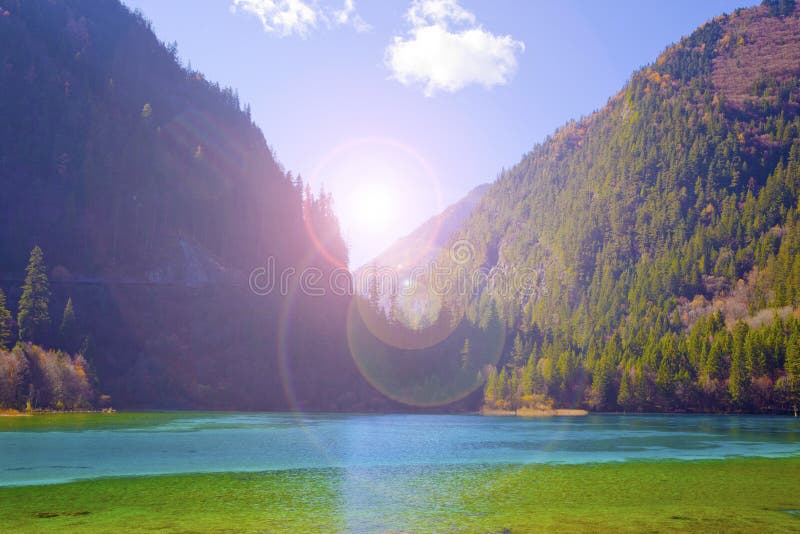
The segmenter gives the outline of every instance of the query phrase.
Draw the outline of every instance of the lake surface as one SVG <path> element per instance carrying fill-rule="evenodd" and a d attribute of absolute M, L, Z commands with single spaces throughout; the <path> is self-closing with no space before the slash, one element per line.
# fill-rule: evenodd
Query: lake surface
<path fill-rule="evenodd" d="M 586 417 L 533 419 L 452 415 L 344 415 L 203 413 L 182 412 L 133 414 L 76 414 L 0 419 L 0 486 L 45 484 L 100 477 L 188 473 L 267 471 L 308 468 L 435 467 L 454 465 L 513 465 L 539 463 L 568 464 L 663 459 L 690 460 L 756 456 L 781 457 L 800 455 L 800 419 L 789 417 L 664 415 L 591 415 Z"/>

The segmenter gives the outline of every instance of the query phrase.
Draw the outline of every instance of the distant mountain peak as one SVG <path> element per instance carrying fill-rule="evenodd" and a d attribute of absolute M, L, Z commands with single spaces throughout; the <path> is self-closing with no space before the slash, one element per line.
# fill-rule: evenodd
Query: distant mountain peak
<path fill-rule="evenodd" d="M 416 266 L 426 265 L 435 258 L 450 239 L 454 232 L 458 230 L 471 213 L 490 186 L 489 184 L 481 184 L 468 192 L 463 198 L 446 208 L 442 212 L 431 217 L 410 233 L 398 240 L 380 254 L 357 269 L 355 273 L 360 273 L 369 267 L 390 267 L 402 272 L 409 271 Z"/>

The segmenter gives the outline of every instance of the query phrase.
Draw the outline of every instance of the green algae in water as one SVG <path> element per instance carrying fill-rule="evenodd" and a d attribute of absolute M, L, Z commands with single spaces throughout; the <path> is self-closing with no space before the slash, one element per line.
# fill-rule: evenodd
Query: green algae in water
<path fill-rule="evenodd" d="M 742 459 L 684 462 L 677 461 L 563 465 L 359 468 L 335 468 L 245 473 L 205 474 L 103 479 L 45 486 L 0 488 L 0 530 L 19 532 L 173 531 L 186 532 L 380 532 L 384 531 L 455 532 L 697 531 L 796 532 L 800 529 L 800 518 L 790 512 L 800 509 L 800 458 L 778 459 Z"/>
<path fill-rule="evenodd" d="M 35 414 L 31 416 L 9 417 L 0 417 L 0 432 L 77 432 L 93 430 L 142 429 L 170 423 L 186 417 L 185 412 L 147 412 L 91 413 L 67 412 L 65 413 L 49 413 Z M 196 413 L 192 415 L 203 415 Z"/>

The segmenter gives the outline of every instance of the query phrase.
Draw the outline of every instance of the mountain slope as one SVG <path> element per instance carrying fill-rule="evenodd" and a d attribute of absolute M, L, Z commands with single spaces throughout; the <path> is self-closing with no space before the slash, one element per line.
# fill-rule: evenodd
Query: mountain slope
<path fill-rule="evenodd" d="M 206 81 L 201 74 L 181 68 L 173 51 L 157 41 L 147 21 L 114 2 L 2 2 L 2 59 L 0 112 L 5 119 L 0 126 L 0 163 L 6 192 L 0 205 L 4 218 L 0 269 L 20 271 L 32 242 L 37 241 L 68 270 L 94 275 L 110 271 L 139 277 L 173 251 L 178 237 L 199 243 L 209 252 L 245 268 L 268 252 L 288 249 L 288 239 L 268 229 L 265 212 L 288 226 L 298 225 L 300 202 L 283 203 L 294 191 L 268 149 L 261 133 L 241 109 L 235 93 Z"/>
<path fill-rule="evenodd" d="M 491 406 L 519 405 L 521 397 L 550 396 L 563 405 L 583 405 L 603 409 L 778 410 L 790 403 L 800 379 L 800 367 L 795 368 L 799 326 L 790 311 L 800 303 L 800 232 L 795 218 L 800 187 L 800 15 L 792 2 L 767 2 L 762 6 L 718 17 L 665 51 L 654 64 L 634 73 L 630 82 L 597 113 L 560 129 L 493 184 L 454 240 L 468 240 L 475 252 L 470 269 L 516 269 L 535 274 L 535 291 L 498 293 L 485 286 L 466 304 L 470 314 L 480 316 L 497 306 L 509 330 L 502 372 L 490 376 L 485 399 Z M 735 322 L 768 307 L 786 318 L 745 323 Z M 444 254 L 439 262 L 452 268 L 460 267 Z"/>
<path fill-rule="evenodd" d="M 466 219 L 472 212 L 490 185 L 483 184 L 474 188 L 461 199 L 427 220 L 409 234 L 397 240 L 388 248 L 355 272 L 355 278 L 359 279 L 368 269 L 389 267 L 397 270 L 401 277 L 417 266 L 425 266 L 437 257 L 455 232 L 460 229 Z"/>
<path fill-rule="evenodd" d="M 326 273 L 348 257 L 327 197 L 316 198 L 282 169 L 234 91 L 222 88 L 177 62 L 175 48 L 159 42 L 145 18 L 115 1 L 67 0 L 0 0 L 0 273 L 10 304 L 17 301 L 28 253 L 36 243 L 43 248 L 53 291 L 50 307 L 54 334 L 35 341 L 51 347 L 65 301 L 71 297 L 103 391 L 111 394 L 116 406 L 177 406 L 201 408 L 284 408 L 295 402 L 325 410 L 357 405 L 370 395 L 348 354 L 343 320 L 349 301 L 347 296 L 257 295 L 248 287 L 248 275 L 274 257 L 275 269 L 315 267 Z M 318 244 L 309 237 L 308 227 L 314 228 Z M 347 390 L 366 391 L 361 399 Z M 327 249 L 325 257 L 317 250 L 319 242 Z"/>

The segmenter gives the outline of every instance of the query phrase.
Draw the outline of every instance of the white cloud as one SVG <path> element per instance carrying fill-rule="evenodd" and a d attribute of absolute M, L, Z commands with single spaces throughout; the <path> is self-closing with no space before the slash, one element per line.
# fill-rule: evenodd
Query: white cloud
<path fill-rule="evenodd" d="M 414 0 L 406 15 L 407 20 L 414 26 L 423 26 L 429 23 L 433 23 L 444 24 L 448 22 L 472 24 L 475 25 L 475 15 L 458 5 L 457 0 Z"/>
<path fill-rule="evenodd" d="M 405 16 L 411 26 L 406 36 L 396 36 L 385 52 L 385 63 L 392 73 L 392 77 L 405 85 L 423 85 L 425 96 L 431 96 L 439 91 L 454 92 L 472 84 L 479 84 L 487 88 L 508 83 L 517 69 L 517 54 L 525 50 L 524 42 L 514 40 L 510 35 L 499 36 L 485 30 L 478 24 L 474 15 L 459 5 L 456 0 L 414 0 Z"/>
<path fill-rule="evenodd" d="M 316 9 L 303 0 L 233 0 L 233 9 L 239 8 L 248 13 L 255 15 L 260 19 L 265 31 L 277 33 L 282 36 L 297 34 L 301 36 L 306 36 L 310 30 L 316 27 L 319 16 Z"/>
<path fill-rule="evenodd" d="M 367 32 L 371 30 L 371 26 L 357 13 L 354 0 L 345 0 L 343 7 L 339 10 L 334 10 L 332 14 L 335 24 L 340 25 L 351 25 L 359 33 Z"/>
<path fill-rule="evenodd" d="M 275 33 L 283 37 L 290 36 L 294 34 L 305 37 L 322 22 L 328 26 L 335 25 L 350 25 L 359 32 L 368 32 L 371 28 L 356 11 L 354 0 L 345 0 L 341 9 L 321 7 L 316 0 L 232 0 L 231 11 L 236 12 L 238 8 L 247 13 L 258 16 L 266 32 Z"/>

